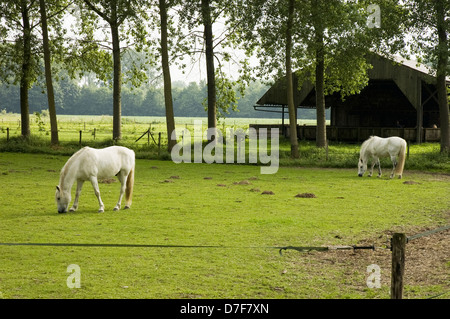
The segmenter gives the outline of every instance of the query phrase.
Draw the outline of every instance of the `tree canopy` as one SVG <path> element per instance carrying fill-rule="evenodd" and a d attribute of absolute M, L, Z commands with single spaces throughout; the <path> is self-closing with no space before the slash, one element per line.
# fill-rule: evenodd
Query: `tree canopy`
<path fill-rule="evenodd" d="M 386 56 L 401 54 L 406 57 L 413 56 L 426 63 L 437 76 L 442 133 L 442 150 L 450 150 L 450 137 L 448 121 L 448 105 L 445 79 L 449 72 L 449 55 L 448 34 L 450 30 L 450 4 L 444 0 L 229 0 L 225 1 L 201 0 L 186 2 L 175 0 L 154 1 L 134 0 L 63 0 L 45 1 L 45 8 L 36 0 L 1 0 L 0 5 L 0 94 L 5 97 L 0 107 L 16 112 L 18 100 L 22 119 L 22 136 L 29 136 L 29 114 L 39 99 L 36 92 L 49 90 L 54 78 L 56 113 L 113 114 L 114 120 L 113 139 L 120 139 L 121 114 L 168 114 L 168 123 L 173 116 L 200 116 L 208 114 L 209 126 L 216 126 L 216 117 L 231 116 L 246 105 L 245 94 L 253 94 L 261 84 L 269 85 L 281 77 L 289 78 L 292 72 L 314 83 L 316 88 L 317 146 L 324 146 L 326 141 L 324 96 L 337 92 L 343 97 L 360 92 L 368 83 L 367 71 L 371 68 L 366 56 L 373 52 Z M 202 63 L 208 77 L 204 83 L 192 83 L 187 79 L 184 88 L 171 87 L 170 72 L 176 67 L 186 68 L 191 62 Z M 161 83 L 161 70 L 165 73 L 164 92 L 156 83 Z M 290 118 L 295 121 L 294 108 L 290 107 Z M 39 109 L 45 109 L 46 102 L 39 102 Z M 43 53 L 46 45 L 47 59 L 45 65 Z M 46 20 L 42 14 L 46 10 Z"/>

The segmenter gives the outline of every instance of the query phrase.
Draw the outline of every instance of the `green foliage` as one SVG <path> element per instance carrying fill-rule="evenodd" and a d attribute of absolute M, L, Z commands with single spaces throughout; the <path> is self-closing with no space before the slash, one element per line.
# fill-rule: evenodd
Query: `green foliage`
<path fill-rule="evenodd" d="M 80 86 L 78 81 L 61 76 L 60 80 L 54 82 L 56 104 L 57 108 L 57 114 L 78 115 L 112 115 L 112 89 L 108 86 L 100 86 L 93 83 L 84 86 Z M 223 116 L 232 117 L 273 117 L 272 113 L 255 112 L 253 106 L 267 88 L 259 82 L 251 83 L 245 90 L 245 97 L 242 91 L 242 86 L 236 86 L 236 82 L 231 82 L 221 77 L 218 81 L 221 86 L 218 97 L 220 104 L 219 110 L 223 110 Z M 133 88 L 127 85 L 122 88 L 122 113 L 126 116 L 163 116 L 165 112 L 163 89 L 152 85 L 145 87 Z M 206 82 L 197 83 L 192 82 L 173 87 L 173 93 L 175 116 L 205 116 L 205 112 L 201 102 L 206 98 Z M 19 113 L 20 109 L 18 91 L 18 87 L 5 85 L 0 83 L 0 109 L 4 109 L 8 112 Z M 35 87 L 30 90 L 30 112 L 38 112 L 47 108 L 46 96 L 39 87 Z M 305 118 L 299 110 L 299 114 Z"/>
<path fill-rule="evenodd" d="M 443 0 L 432 1 L 418 0 L 409 0 L 405 2 L 405 6 L 408 11 L 408 18 L 406 22 L 407 29 L 412 35 L 411 39 L 408 43 L 411 54 L 415 54 L 420 61 L 430 66 L 432 70 L 436 71 L 438 62 L 439 50 L 446 49 L 448 54 L 449 47 L 447 42 L 446 48 L 441 48 L 439 42 L 437 29 L 438 27 L 438 22 L 437 3 L 441 3 L 443 9 L 443 13 L 447 18 L 444 28 L 448 36 L 450 33 L 450 23 L 448 23 L 448 13 L 450 10 L 450 2 Z M 450 74 L 450 66 L 447 66 L 447 74 Z"/>
<path fill-rule="evenodd" d="M 0 70 L 0 81 L 4 83 L 18 84 L 23 76 L 27 76 L 31 86 L 43 75 L 42 51 L 41 47 L 42 45 L 40 23 L 39 1 L 12 1 L 6 0 L 1 2 L 0 11 L 0 17 L 3 21 L 0 25 Z M 51 30 L 51 35 L 50 48 L 54 61 L 62 61 L 67 52 L 67 48 L 64 44 L 64 37 L 67 30 L 62 27 L 64 14 L 68 4 L 69 3 L 65 0 L 47 2 L 48 25 Z M 22 64 L 24 61 L 24 35 L 29 32 L 32 53 L 30 62 L 30 69 L 27 75 L 22 74 Z M 22 21 L 24 11 L 31 22 L 29 31 L 24 29 Z M 22 6 L 26 6 L 26 10 L 23 10 Z"/>

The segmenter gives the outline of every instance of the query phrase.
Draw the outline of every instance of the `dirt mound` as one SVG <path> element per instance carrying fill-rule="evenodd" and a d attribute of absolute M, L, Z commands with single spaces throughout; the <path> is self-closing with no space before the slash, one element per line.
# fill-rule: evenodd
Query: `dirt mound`
<path fill-rule="evenodd" d="M 297 198 L 316 198 L 316 195 L 312 193 L 300 193 L 294 196 Z"/>

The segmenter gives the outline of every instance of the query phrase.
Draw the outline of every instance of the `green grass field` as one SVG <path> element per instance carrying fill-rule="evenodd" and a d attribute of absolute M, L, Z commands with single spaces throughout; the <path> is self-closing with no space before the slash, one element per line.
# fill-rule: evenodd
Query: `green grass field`
<path fill-rule="evenodd" d="M 58 182 L 60 169 L 68 159 L 68 155 L 9 153 L 0 153 L 0 177 L 2 190 L 0 194 L 0 243 L 48 243 L 161 245 L 147 248 L 140 247 L 14 246 L 0 245 L 0 298 L 280 298 L 389 298 L 390 280 L 390 251 L 382 248 L 372 251 L 312 252 L 304 253 L 287 249 L 281 256 L 275 247 L 353 245 L 376 243 L 377 247 L 387 245 L 389 234 L 399 231 L 412 235 L 423 230 L 449 224 L 449 176 L 407 170 L 402 180 L 390 180 L 387 173 L 381 178 L 358 178 L 356 169 L 302 168 L 295 165 L 281 167 L 275 175 L 260 175 L 259 167 L 251 165 L 183 164 L 142 158 L 137 160 L 133 204 L 131 210 L 112 212 L 118 196 L 119 183 L 100 183 L 105 212 L 97 214 L 98 204 L 90 184 L 85 183 L 77 212 L 58 215 L 54 199 L 55 186 Z M 423 298 L 446 292 L 449 279 L 439 280 L 439 276 L 433 281 L 406 280 L 404 298 Z M 366 267 L 371 264 L 380 264 L 382 288 L 368 289 Z M 67 288 L 67 267 L 72 264 L 79 265 L 81 272 L 81 288 Z M 436 268 L 426 270 L 449 274 L 448 257 Z M 313 193 L 317 198 L 296 198 L 298 193 Z M 263 195 L 263 191 L 271 191 L 274 195 Z M 415 181 L 407 185 L 403 181 Z"/>

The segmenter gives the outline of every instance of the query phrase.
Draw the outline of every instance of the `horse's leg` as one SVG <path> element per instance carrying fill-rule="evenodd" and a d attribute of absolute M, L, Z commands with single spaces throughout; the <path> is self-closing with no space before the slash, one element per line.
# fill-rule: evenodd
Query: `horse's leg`
<path fill-rule="evenodd" d="M 95 194 L 99 202 L 99 204 L 100 208 L 99 208 L 98 212 L 104 212 L 104 205 L 101 199 L 100 194 L 97 178 L 95 177 L 90 177 L 90 181 L 94 189 Z"/>
<path fill-rule="evenodd" d="M 76 193 L 73 205 L 70 209 L 71 212 L 76 211 L 78 207 L 78 202 L 81 191 L 84 181 L 82 180 L 77 180 L 77 186 Z"/>
<path fill-rule="evenodd" d="M 381 177 L 382 173 L 381 170 L 381 166 L 379 158 L 377 159 L 378 171 L 378 177 Z"/>
<path fill-rule="evenodd" d="M 377 159 L 375 158 L 373 158 L 371 167 L 368 177 L 371 177 L 373 173 L 373 169 L 377 161 Z"/>
<path fill-rule="evenodd" d="M 393 168 L 391 173 L 390 178 L 393 178 L 395 175 L 395 169 L 397 165 L 397 162 L 395 154 L 394 156 L 391 156 L 391 159 L 393 164 Z"/>
<path fill-rule="evenodd" d="M 126 187 L 127 175 L 125 175 L 121 170 L 117 176 L 121 184 L 119 199 L 116 205 L 113 210 L 115 211 L 120 210 L 121 204 L 122 199 L 125 192 Z"/>

